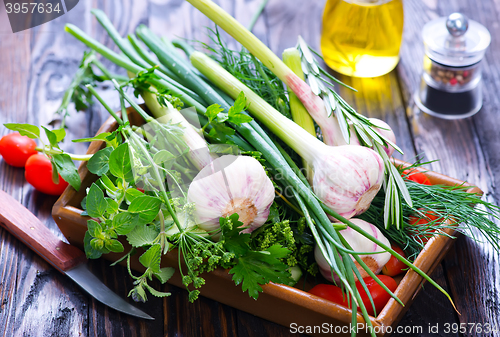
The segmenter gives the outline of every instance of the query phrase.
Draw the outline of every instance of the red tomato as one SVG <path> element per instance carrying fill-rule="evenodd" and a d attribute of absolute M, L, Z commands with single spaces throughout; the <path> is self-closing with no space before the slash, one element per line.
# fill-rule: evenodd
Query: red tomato
<path fill-rule="evenodd" d="M 62 178 L 59 174 L 59 184 L 55 184 L 52 179 L 52 166 L 50 161 L 45 155 L 41 154 L 35 154 L 30 157 L 27 161 L 25 167 L 25 177 L 28 182 L 36 189 L 41 192 L 51 195 L 60 195 L 65 189 L 68 185 L 68 183 L 62 179 Z"/>
<path fill-rule="evenodd" d="M 391 297 L 391 295 L 384 290 L 374 279 L 370 277 L 363 278 L 363 279 L 372 298 L 375 306 L 376 312 L 379 313 L 384 307 Z M 369 299 L 360 282 L 356 280 L 356 286 L 360 294 L 362 300 L 364 304 L 369 315 L 374 316 L 373 308 Z M 393 292 L 397 289 L 397 284 L 394 279 L 388 276 L 384 275 L 378 275 L 379 280 L 390 290 Z M 357 311 L 361 311 L 359 307 Z"/>
<path fill-rule="evenodd" d="M 31 156 L 37 153 L 35 149 L 37 145 L 35 141 L 27 136 L 23 136 L 18 133 L 12 133 L 5 136 L 0 139 L 0 154 L 4 159 L 6 163 L 12 166 L 19 167 L 24 167 L 27 160 Z"/>
<path fill-rule="evenodd" d="M 312 294 L 330 301 L 347 307 L 347 295 L 342 293 L 341 288 L 333 285 L 327 284 L 318 284 L 308 292 Z"/>
<path fill-rule="evenodd" d="M 430 181 L 425 174 L 416 169 L 409 169 L 403 171 L 403 175 L 406 175 L 408 179 L 418 183 L 420 184 L 431 185 Z"/>
<path fill-rule="evenodd" d="M 341 288 L 333 285 L 325 284 L 319 284 L 310 290 L 309 293 L 349 308 L 347 299 L 347 295 L 343 295 Z M 367 277 L 363 279 L 374 302 L 377 313 L 381 311 L 391 297 L 372 277 Z M 369 315 L 375 315 L 369 299 L 360 282 L 356 280 L 356 286 L 363 302 Z M 395 280 L 388 276 L 382 275 L 377 276 L 382 283 L 387 286 L 387 288 L 393 292 L 397 289 L 397 284 Z M 357 311 L 361 312 L 360 307 Z"/>
<path fill-rule="evenodd" d="M 409 225 L 412 226 L 421 225 L 425 225 L 429 223 L 439 219 L 439 217 L 435 213 L 431 212 L 430 211 L 426 212 L 422 209 L 418 209 L 423 212 L 424 216 L 418 215 L 411 215 L 409 218 Z M 425 236 L 421 236 L 420 238 L 423 243 L 427 243 L 430 238 L 431 237 Z M 435 232 L 431 228 L 430 232 Z"/>
<path fill-rule="evenodd" d="M 395 257 L 391 255 L 391 256 L 390 260 L 386 263 L 382 269 L 382 273 L 385 275 L 390 276 L 396 276 L 404 272 L 405 272 L 408 267 L 408 266 L 399 260 Z M 391 248 L 395 251 L 402 256 L 406 258 L 404 251 L 398 246 L 394 244 L 391 244 Z"/>

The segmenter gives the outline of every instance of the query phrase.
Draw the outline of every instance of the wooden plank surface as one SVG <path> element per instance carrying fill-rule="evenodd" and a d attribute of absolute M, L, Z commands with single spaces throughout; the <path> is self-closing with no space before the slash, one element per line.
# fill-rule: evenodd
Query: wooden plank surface
<path fill-rule="evenodd" d="M 500 83 L 500 38 L 497 34 L 500 3 L 494 0 L 470 1 L 405 0 L 405 30 L 400 63 L 395 71 L 376 79 L 341 78 L 358 89 L 358 93 L 341 90 L 344 97 L 362 113 L 385 120 L 395 129 L 398 143 L 405 153 L 402 159 L 409 160 L 423 152 L 428 160 L 441 159 L 428 168 L 479 185 L 490 201 L 498 200 L 500 181 L 500 120 L 498 116 Z M 157 319 L 151 323 L 117 313 L 90 298 L 68 279 L 58 273 L 6 232 L 0 228 L 0 336 L 291 336 L 289 329 L 204 298 L 190 305 L 184 290 L 166 284 L 161 290 L 173 292 L 168 299 L 150 298 L 147 304 L 137 305 Z M 108 46 L 116 48 L 90 14 L 90 8 L 101 8 L 107 13 L 122 35 L 132 32 L 139 23 L 148 24 L 155 32 L 171 38 L 180 37 L 208 42 L 205 26 L 212 27 L 206 18 L 183 0 L 118 1 L 82 1 L 69 13 L 47 24 L 14 34 L 10 30 L 4 6 L 0 6 L 0 122 L 27 122 L 44 126 L 52 120 L 55 111 L 85 49 L 83 45 L 63 31 L 64 24 L 72 22 Z M 485 25 L 492 33 L 492 42 L 484 63 L 484 107 L 475 117 L 459 121 L 445 121 L 425 115 L 414 106 L 412 96 L 419 83 L 423 54 L 420 32 L 425 22 L 454 11 L 461 11 Z M 425 332 L 418 336 L 475 336 L 475 333 L 456 334 L 444 332 L 444 324 L 463 323 L 500 324 L 498 257 L 488 245 L 475 243 L 465 238 L 460 238 L 446 260 L 432 276 L 449 290 L 461 314 L 457 315 L 444 297 L 432 287 L 426 286 L 401 322 L 400 326 L 422 325 Z M 294 45 L 299 34 L 318 50 L 323 1 L 271 0 L 253 30 L 279 56 L 284 49 Z M 0 160 L 0 188 L 19 200 L 55 233 L 62 237 L 49 214 L 55 199 L 36 192 L 25 182 L 22 169 L 11 168 Z M 73 113 L 68 122 L 69 139 L 93 135 L 106 117 L 106 113 L 98 104 L 85 113 Z M 120 267 L 110 267 L 106 261 L 92 261 L 92 271 L 125 298 L 132 285 L 126 271 Z M 219 0 L 219 4 L 246 26 L 260 0 Z M 98 89 L 117 108 L 116 94 L 107 85 Z M 67 151 L 83 153 L 87 145 L 67 142 L 63 145 Z M 441 326 L 437 335 L 428 331 L 428 324 Z M 105 61 L 115 73 L 121 71 Z M 7 133 L 6 128 L 0 127 L 0 136 Z M 401 333 L 396 336 L 409 336 L 413 334 Z"/>

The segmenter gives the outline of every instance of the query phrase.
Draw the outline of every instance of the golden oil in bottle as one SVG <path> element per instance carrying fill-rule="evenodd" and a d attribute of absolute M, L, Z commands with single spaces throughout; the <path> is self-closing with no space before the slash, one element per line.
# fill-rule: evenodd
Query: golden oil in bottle
<path fill-rule="evenodd" d="M 343 74 L 356 77 L 374 77 L 383 75 L 394 69 L 399 60 L 399 51 L 402 39 L 404 17 L 402 0 L 328 0 L 323 14 L 323 24 L 321 40 L 321 50 L 326 63 L 334 70 Z"/>

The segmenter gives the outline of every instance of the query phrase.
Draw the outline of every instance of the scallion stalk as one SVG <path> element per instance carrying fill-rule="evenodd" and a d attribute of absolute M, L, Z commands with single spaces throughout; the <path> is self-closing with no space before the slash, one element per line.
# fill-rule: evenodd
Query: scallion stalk
<path fill-rule="evenodd" d="M 289 101 L 292 118 L 296 123 L 312 135 L 316 137 L 316 132 L 313 119 L 293 91 L 289 87 L 288 93 L 289 97 Z M 304 80 L 304 76 L 301 65 L 301 59 L 300 52 L 295 48 L 289 48 L 284 51 L 282 57 L 285 64 L 300 78 Z M 303 165 L 306 171 L 306 177 L 311 184 L 313 175 L 312 167 L 303 159 Z"/>
<path fill-rule="evenodd" d="M 118 54 L 103 45 L 91 37 L 76 26 L 71 24 L 66 24 L 65 30 L 83 43 L 117 65 L 135 74 L 139 73 L 141 71 L 145 71 L 148 70 L 137 65 L 124 56 Z M 157 87 L 165 88 L 171 91 L 171 93 L 179 97 L 186 105 L 195 107 L 200 112 L 205 110 L 204 106 L 185 91 L 192 91 L 188 89 L 184 90 L 180 84 L 175 86 L 161 78 L 159 79 L 153 79 L 149 80 L 150 84 L 154 85 Z M 155 73 L 160 77 L 160 72 L 155 69 Z"/>

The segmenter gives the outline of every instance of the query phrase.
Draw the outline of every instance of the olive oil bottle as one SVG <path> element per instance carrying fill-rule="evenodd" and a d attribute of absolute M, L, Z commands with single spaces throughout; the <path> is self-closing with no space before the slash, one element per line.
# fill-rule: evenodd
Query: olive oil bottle
<path fill-rule="evenodd" d="M 399 51 L 402 39 L 404 17 L 402 0 L 328 0 L 323 13 L 323 24 L 321 40 L 321 50 L 326 63 L 334 70 L 343 74 L 356 77 L 374 77 L 383 75 L 394 69 L 399 60 Z"/>

